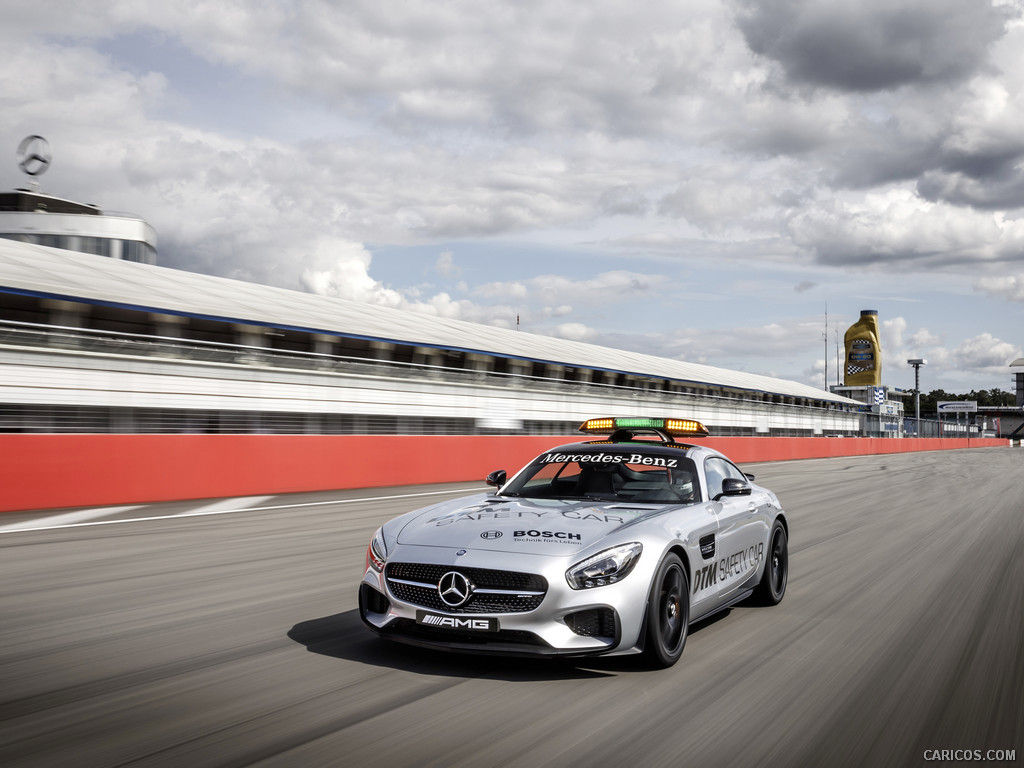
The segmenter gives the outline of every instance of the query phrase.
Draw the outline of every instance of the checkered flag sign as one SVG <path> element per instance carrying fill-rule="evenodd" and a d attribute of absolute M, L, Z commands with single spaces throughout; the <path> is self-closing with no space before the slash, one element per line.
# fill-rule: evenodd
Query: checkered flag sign
<path fill-rule="evenodd" d="M 873 396 L 875 404 L 880 405 L 884 402 L 885 396 L 884 389 L 880 387 L 876 387 L 875 386 Z"/>
<path fill-rule="evenodd" d="M 863 371 L 869 370 L 869 368 L 862 366 L 857 365 L 849 364 L 847 370 L 847 375 L 854 375 Z"/>

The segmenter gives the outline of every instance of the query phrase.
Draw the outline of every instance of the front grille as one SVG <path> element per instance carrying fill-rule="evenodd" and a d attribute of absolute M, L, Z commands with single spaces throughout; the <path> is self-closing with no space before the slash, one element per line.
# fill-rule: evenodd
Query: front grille
<path fill-rule="evenodd" d="M 390 563 L 386 566 L 385 575 L 388 589 L 396 599 L 431 610 L 449 613 L 485 613 L 494 614 L 527 612 L 536 609 L 544 598 L 547 588 L 546 579 L 540 575 L 487 569 L 457 567 L 441 565 L 406 563 Z M 452 571 L 460 573 L 467 578 L 474 588 L 468 601 L 463 606 L 451 607 L 442 601 L 436 586 L 443 575 Z"/>
<path fill-rule="evenodd" d="M 489 645 L 511 645 L 549 647 L 540 637 L 530 632 L 518 630 L 500 630 L 496 632 L 479 632 L 427 626 L 418 624 L 413 619 L 396 619 L 380 631 L 384 635 L 396 635 L 406 639 L 442 644 L 464 644 L 484 646 Z"/>

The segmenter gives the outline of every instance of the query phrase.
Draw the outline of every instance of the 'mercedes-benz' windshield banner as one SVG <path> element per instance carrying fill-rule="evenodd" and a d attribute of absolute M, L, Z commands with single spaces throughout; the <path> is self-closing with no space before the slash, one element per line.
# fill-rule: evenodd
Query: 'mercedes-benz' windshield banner
<path fill-rule="evenodd" d="M 610 453 L 593 453 L 573 454 L 550 453 L 540 456 L 539 463 L 568 463 L 573 462 L 583 464 L 637 464 L 673 468 L 678 466 L 678 460 L 673 458 L 652 456 L 636 453 L 632 454 Z"/>

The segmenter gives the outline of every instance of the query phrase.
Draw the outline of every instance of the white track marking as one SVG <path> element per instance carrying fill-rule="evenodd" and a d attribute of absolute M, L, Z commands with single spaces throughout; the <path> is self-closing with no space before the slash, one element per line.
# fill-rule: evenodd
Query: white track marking
<path fill-rule="evenodd" d="M 390 500 L 472 492 L 482 490 L 477 486 L 469 488 L 461 488 L 452 490 L 345 499 L 268 506 L 264 507 L 246 507 L 238 509 L 222 509 L 211 511 L 198 511 L 146 517 L 105 520 L 93 520 L 89 522 L 73 522 L 45 525 L 39 525 L 64 515 L 16 524 L 4 528 L 0 526 L 0 534 L 7 533 L 83 527 L 195 517 L 253 511 L 268 511 L 339 504 L 347 504 Z M 140 507 L 124 507 L 87 510 L 67 515 L 83 515 L 85 519 L 110 514 L 114 510 L 127 510 Z"/>
<path fill-rule="evenodd" d="M 87 509 L 8 525 L 0 527 L 0 532 L 24 530 L 36 530 L 48 528 L 67 527 L 68 525 L 124 512 L 140 509 L 145 505 L 136 505 L 132 506 L 123 506 Z"/>
<path fill-rule="evenodd" d="M 207 514 L 230 511 L 238 511 L 246 508 L 250 508 L 274 497 L 272 496 L 252 496 L 248 497 L 240 497 L 225 499 L 205 505 L 173 515 L 178 517 L 183 516 Z"/>

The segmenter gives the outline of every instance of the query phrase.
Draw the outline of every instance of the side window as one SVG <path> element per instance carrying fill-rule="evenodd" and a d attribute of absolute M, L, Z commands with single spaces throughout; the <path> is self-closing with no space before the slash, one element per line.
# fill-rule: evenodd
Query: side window
<path fill-rule="evenodd" d="M 728 476 L 727 469 L 723 466 L 726 462 L 717 458 L 708 458 L 705 462 L 705 473 L 708 485 L 708 497 L 711 501 L 722 492 L 722 488 L 723 480 Z"/>
<path fill-rule="evenodd" d="M 745 474 L 742 471 L 729 461 L 722 461 L 726 472 L 726 477 L 734 478 L 746 481 L 748 481 Z"/>
<path fill-rule="evenodd" d="M 709 489 L 709 498 L 712 499 L 722 492 L 722 486 L 724 478 L 735 478 L 748 482 L 745 474 L 729 461 L 718 457 L 712 457 L 705 460 L 705 468 Z"/>

